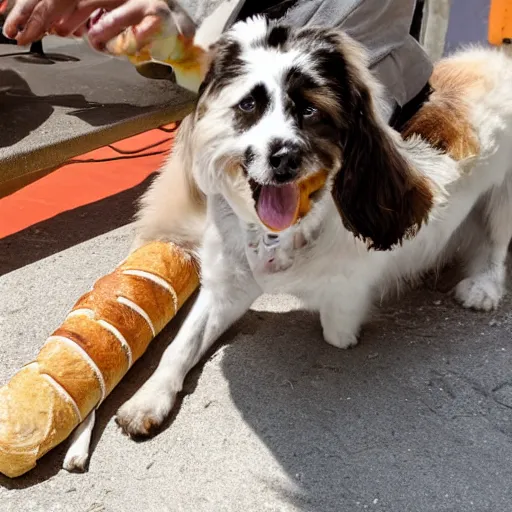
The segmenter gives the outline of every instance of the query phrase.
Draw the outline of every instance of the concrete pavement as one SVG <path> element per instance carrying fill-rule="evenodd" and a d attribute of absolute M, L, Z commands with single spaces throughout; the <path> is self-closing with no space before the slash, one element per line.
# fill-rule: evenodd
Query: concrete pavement
<path fill-rule="evenodd" d="M 408 294 L 396 303 L 378 308 L 358 347 L 342 352 L 323 343 L 318 318 L 297 310 L 298 304 L 288 297 L 263 298 L 226 336 L 211 357 L 187 379 L 186 393 L 177 413 L 162 432 L 149 442 L 137 443 L 122 435 L 112 419 L 116 410 L 149 376 L 177 326 L 176 322 L 160 336 L 100 409 L 89 472 L 78 476 L 61 470 L 65 444 L 44 457 L 34 471 L 17 480 L 0 479 L 0 511 L 5 512 L 31 511 L 40 512 L 289 511 L 348 512 L 362 510 L 397 512 L 458 511 L 512 511 L 512 442 L 512 312 L 510 294 L 496 313 L 487 314 L 464 311 L 443 293 L 424 288 Z M 130 217 L 133 197 L 120 196 L 71 212 L 0 241 L 0 382 L 5 382 L 19 367 L 33 358 L 47 335 L 58 325 L 74 302 L 101 275 L 111 270 L 125 253 L 130 243 L 131 227 L 124 226 L 89 239 L 98 233 L 86 219 L 103 219 L 105 230 Z"/>

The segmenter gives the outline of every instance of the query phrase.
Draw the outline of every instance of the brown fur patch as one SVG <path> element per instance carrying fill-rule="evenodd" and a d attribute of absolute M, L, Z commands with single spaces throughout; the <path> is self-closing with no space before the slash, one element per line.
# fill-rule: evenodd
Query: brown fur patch
<path fill-rule="evenodd" d="M 184 190 L 182 190 L 184 199 L 188 202 L 193 211 L 200 213 L 204 212 L 206 203 L 206 197 L 199 188 L 192 173 L 192 163 L 190 155 L 186 155 L 182 153 L 190 142 L 190 139 L 193 127 L 193 115 L 191 114 L 180 122 L 175 144 L 175 148 L 179 148 L 181 153 L 178 157 L 178 151 L 174 149 L 177 157 L 176 165 L 179 166 L 179 170 L 175 175 L 179 173 L 184 179 Z"/>
<path fill-rule="evenodd" d="M 339 108 L 339 101 L 333 94 L 331 90 L 327 87 L 320 87 L 313 90 L 307 90 L 303 91 L 304 98 L 312 104 L 321 110 L 328 113 L 332 114 L 338 112 Z"/>
<path fill-rule="evenodd" d="M 426 104 L 411 118 L 402 131 L 402 136 L 406 139 L 416 134 L 438 149 L 446 153 L 458 161 L 474 157 L 479 154 L 480 146 L 478 138 L 470 119 L 470 101 L 478 101 L 478 97 L 490 89 L 491 85 L 481 69 L 483 63 L 475 63 L 458 61 L 447 59 L 439 63 L 435 68 L 430 82 L 434 91 Z"/>
<path fill-rule="evenodd" d="M 360 47 L 342 34 L 339 38 L 339 55 L 337 63 L 331 63 L 333 69 L 345 69 L 338 76 L 337 91 L 344 93 L 343 114 L 349 122 L 340 131 L 340 144 L 342 148 L 342 164 L 334 179 L 332 195 L 345 227 L 367 243 L 369 247 L 378 250 L 387 250 L 413 236 L 426 219 L 434 203 L 434 194 L 429 180 L 410 165 L 394 141 L 396 135 L 378 115 L 372 95 L 372 85 L 376 87 L 373 76 L 366 67 L 366 60 Z"/>
<path fill-rule="evenodd" d="M 186 174 L 187 183 L 189 188 L 190 200 L 191 205 L 196 211 L 201 212 L 204 210 L 206 202 L 206 198 L 202 191 L 199 188 L 195 180 L 190 172 Z"/>

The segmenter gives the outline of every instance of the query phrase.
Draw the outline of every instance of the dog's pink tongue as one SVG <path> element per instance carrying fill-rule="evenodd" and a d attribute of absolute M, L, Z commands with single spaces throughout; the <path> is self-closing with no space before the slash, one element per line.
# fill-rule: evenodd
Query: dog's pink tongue
<path fill-rule="evenodd" d="M 269 228 L 278 231 L 283 230 L 290 226 L 295 220 L 299 205 L 299 187 L 295 184 L 288 184 L 281 186 L 263 186 L 257 201 L 256 210 L 261 221 Z"/>

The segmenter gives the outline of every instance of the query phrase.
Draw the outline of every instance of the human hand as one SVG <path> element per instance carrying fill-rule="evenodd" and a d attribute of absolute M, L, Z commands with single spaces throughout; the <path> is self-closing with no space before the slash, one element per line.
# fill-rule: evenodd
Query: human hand
<path fill-rule="evenodd" d="M 117 36 L 128 27 L 132 27 L 135 40 L 139 47 L 145 44 L 149 38 L 159 30 L 163 23 L 174 25 L 177 31 L 188 37 L 193 38 L 196 28 L 194 22 L 178 2 L 171 0 L 79 0 L 79 6 L 72 15 L 55 25 L 55 31 L 61 35 L 80 32 L 81 33 L 87 32 L 87 36 L 91 45 L 98 50 L 102 50 L 108 41 Z M 87 13 L 89 22 L 84 25 L 82 13 L 85 9 Z"/>
<path fill-rule="evenodd" d="M 14 6 L 8 15 L 4 27 L 4 34 L 8 37 L 17 40 L 19 45 L 25 45 L 39 39 L 46 33 L 50 31 L 62 36 L 87 34 L 89 41 L 94 48 L 102 50 L 108 41 L 122 32 L 128 27 L 134 27 L 135 40 L 141 45 L 160 28 L 162 22 L 171 18 L 178 31 L 187 36 L 193 37 L 196 25 L 179 3 L 174 0 L 15 0 Z M 10 0 L 0 0 L 0 10 L 5 3 Z"/>
<path fill-rule="evenodd" d="M 0 0 L 0 15 L 4 14 L 11 6 L 12 0 Z"/>
<path fill-rule="evenodd" d="M 0 10 L 10 10 L 3 25 L 3 32 L 5 36 L 11 39 L 16 39 L 20 45 L 27 45 L 41 38 L 45 33 L 49 31 L 52 25 L 60 19 L 70 15 L 76 8 L 80 0 L 0 0 Z"/>

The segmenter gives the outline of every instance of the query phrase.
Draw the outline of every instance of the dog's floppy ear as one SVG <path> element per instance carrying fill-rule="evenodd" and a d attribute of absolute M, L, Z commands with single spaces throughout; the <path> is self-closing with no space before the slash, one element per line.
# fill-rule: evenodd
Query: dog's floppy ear
<path fill-rule="evenodd" d="M 367 242 L 370 247 L 381 250 L 389 249 L 414 233 L 426 219 L 434 203 L 434 194 L 428 179 L 417 171 L 399 150 L 400 136 L 389 127 L 376 107 L 381 91 L 380 86 L 370 71 L 368 56 L 364 48 L 342 32 L 338 32 L 331 38 L 336 48 L 336 66 L 330 66 L 340 100 L 340 117 L 342 121 L 340 130 L 341 166 L 334 179 L 332 195 L 346 228 Z"/>
<path fill-rule="evenodd" d="M 427 179 L 412 167 L 400 152 L 393 137 L 393 133 L 376 111 L 370 87 L 376 87 L 375 80 L 365 66 L 358 53 L 352 51 L 352 62 L 347 61 L 347 45 L 345 40 L 344 49 L 347 75 L 345 79 L 350 81 L 348 105 L 342 105 L 347 126 L 341 130 L 342 165 L 334 180 L 332 194 L 345 226 L 357 236 L 367 241 L 372 248 L 380 250 L 387 250 L 415 232 L 426 219 L 433 204 L 433 192 Z"/>

